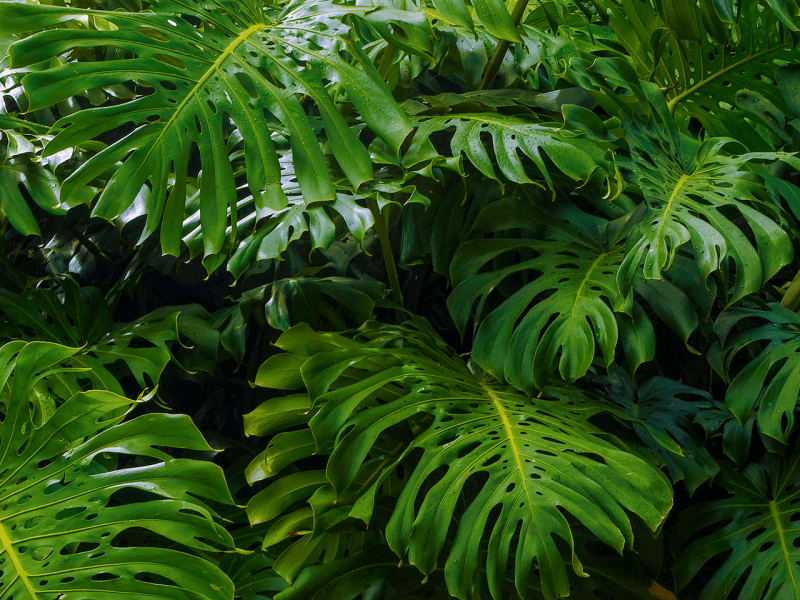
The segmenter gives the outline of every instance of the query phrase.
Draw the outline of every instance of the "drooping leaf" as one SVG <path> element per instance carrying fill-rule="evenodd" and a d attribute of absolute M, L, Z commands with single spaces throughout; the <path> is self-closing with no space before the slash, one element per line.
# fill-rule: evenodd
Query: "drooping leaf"
<path fill-rule="evenodd" d="M 661 279 L 663 271 L 669 268 L 680 247 L 689 245 L 704 278 L 721 268 L 726 268 L 729 261 L 735 266 L 735 280 L 729 293 L 731 303 L 759 289 L 763 283 L 792 259 L 793 251 L 788 235 L 773 218 L 770 207 L 755 196 L 761 186 L 746 168 L 749 161 L 757 162 L 767 156 L 751 154 L 728 156 L 722 150 L 731 141 L 724 138 L 708 139 L 699 145 L 675 131 L 668 117 L 662 115 L 658 126 L 653 120 L 646 129 L 631 121 L 628 132 L 634 159 L 628 167 L 633 183 L 641 189 L 648 212 L 629 238 L 629 251 L 619 270 L 618 281 L 622 291 L 629 288 L 639 267 L 646 279 Z M 734 221 L 739 216 L 745 221 L 754 239 L 754 244 Z"/>
<path fill-rule="evenodd" d="M 2 463 L 0 482 L 5 498 L 0 519 L 0 536 L 4 566 L 0 580 L 3 597 L 35 600 L 47 596 L 69 598 L 87 593 L 99 599 L 157 597 L 179 600 L 191 597 L 212 600 L 233 600 L 233 587 L 228 577 L 200 554 L 231 547 L 231 537 L 217 522 L 208 502 L 233 503 L 220 468 L 210 463 L 174 458 L 159 448 L 209 451 L 209 447 L 187 415 L 150 414 L 122 423 L 133 401 L 106 391 L 81 392 L 69 398 L 42 425 L 33 423 L 29 395 L 36 380 L 59 368 L 77 350 L 45 342 L 7 344 L 0 349 L 0 398 L 5 412 L 0 426 Z M 129 465 L 115 466 L 107 460 L 98 460 L 106 453 Z M 135 457 L 146 462 L 137 466 Z"/>

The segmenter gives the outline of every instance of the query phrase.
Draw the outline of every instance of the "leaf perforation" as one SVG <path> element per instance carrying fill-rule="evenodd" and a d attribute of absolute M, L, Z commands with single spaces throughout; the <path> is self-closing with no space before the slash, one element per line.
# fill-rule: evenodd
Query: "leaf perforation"
<path fill-rule="evenodd" d="M 743 60 L 733 63 L 719 71 L 712 74 L 680 93 L 667 102 L 670 112 L 673 113 L 677 105 L 689 96 L 706 86 L 721 78 L 730 71 L 757 60 L 763 56 L 777 51 L 781 49 L 788 49 L 793 45 L 790 41 L 778 46 L 765 49 L 749 56 Z M 724 62 L 726 53 L 722 51 L 721 56 Z M 705 71 L 705 66 L 701 65 L 700 72 Z M 669 71 L 664 72 L 669 73 Z"/>

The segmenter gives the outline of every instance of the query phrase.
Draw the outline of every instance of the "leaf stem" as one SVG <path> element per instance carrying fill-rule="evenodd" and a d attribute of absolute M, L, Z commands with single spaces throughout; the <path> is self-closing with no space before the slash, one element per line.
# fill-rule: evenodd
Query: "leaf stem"
<path fill-rule="evenodd" d="M 479 87 L 480 90 L 486 90 L 491 86 L 501 66 L 511 42 L 507 40 L 500 40 L 498 45 L 485 71 Z M 519 23 L 528 4 L 529 0 L 517 0 L 511 12 L 511 18 L 515 28 Z"/>
<path fill-rule="evenodd" d="M 799 270 L 793 279 L 785 293 L 781 301 L 781 305 L 795 312 L 797 312 L 800 307 L 800 272 Z"/>
<path fill-rule="evenodd" d="M 388 278 L 392 294 L 392 298 L 398 305 L 403 306 L 403 299 L 397 271 L 389 238 L 388 228 L 385 220 L 378 206 L 377 198 L 370 196 L 367 200 L 367 205 L 373 216 L 374 220 L 374 228 L 380 243 L 385 265 L 387 270 Z"/>

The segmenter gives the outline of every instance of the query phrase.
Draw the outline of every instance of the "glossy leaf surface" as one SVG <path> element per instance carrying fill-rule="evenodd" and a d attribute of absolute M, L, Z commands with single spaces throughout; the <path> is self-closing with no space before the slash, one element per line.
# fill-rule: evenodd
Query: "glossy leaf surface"
<path fill-rule="evenodd" d="M 192 5 L 166 0 L 151 3 L 152 12 L 110 12 L 102 16 L 113 26 L 106 30 L 56 28 L 30 36 L 16 44 L 11 53 L 16 66 L 31 65 L 77 47 L 123 47 L 131 54 L 118 60 L 75 62 L 28 75 L 23 82 L 35 108 L 45 108 L 90 88 L 139 81 L 152 91 L 125 102 L 89 109 L 64 118 L 57 124 L 61 131 L 46 149 L 51 154 L 127 124 L 133 124 L 135 129 L 89 160 L 68 179 L 62 194 L 68 194 L 123 159 L 123 164 L 109 181 L 94 208 L 94 214 L 111 219 L 125 212 L 148 181 L 147 222 L 143 237 L 155 231 L 161 221 L 163 250 L 177 255 L 184 210 L 190 154 L 195 144 L 200 152 L 199 206 L 205 256 L 221 252 L 228 222 L 236 223 L 236 186 L 226 143 L 230 141 L 225 127 L 229 119 L 244 141 L 248 185 L 259 207 L 279 203 L 284 197 L 273 135 L 278 130 L 290 139 L 296 176 L 307 203 L 335 200 L 335 194 L 318 139 L 297 94 L 313 97 L 334 155 L 354 188 L 373 177 L 370 156 L 324 90 L 324 79 L 340 81 L 363 117 L 396 153 L 412 124 L 398 108 L 371 63 L 361 60 L 357 66 L 341 58 L 341 52 L 360 57 L 347 38 L 349 29 L 340 19 L 359 10 L 327 4 L 297 2 L 280 12 L 264 8 L 256 2 L 241 2 L 226 8 L 220 2 Z M 0 31 L 18 33 L 98 14 L 60 7 L 5 3 Z"/>
<path fill-rule="evenodd" d="M 695 260 L 705 277 L 731 262 L 735 267 L 735 281 L 730 292 L 732 302 L 759 289 L 765 280 L 773 275 L 793 258 L 793 251 L 787 234 L 769 214 L 769 208 L 757 199 L 758 184 L 746 169 L 747 161 L 761 158 L 755 155 L 727 156 L 723 150 L 730 140 L 723 139 L 708 139 L 699 146 L 667 125 L 659 134 L 653 122 L 646 130 L 634 125 L 630 132 L 634 145 L 634 159 L 630 167 L 632 180 L 641 190 L 649 211 L 631 236 L 629 251 L 620 268 L 618 279 L 622 290 L 629 287 L 640 266 L 646 279 L 661 279 L 663 271 L 669 268 L 679 248 L 685 244 L 691 246 Z M 729 215 L 734 210 L 747 224 L 752 232 L 753 243 Z"/>
<path fill-rule="evenodd" d="M 626 251 L 614 236 L 623 223 L 611 224 L 568 205 L 554 211 L 543 200 L 529 200 L 523 197 L 506 199 L 489 205 L 476 220 L 472 234 L 498 234 L 490 239 L 472 239 L 458 248 L 451 267 L 451 279 L 456 286 L 448 301 L 448 306 L 460 331 L 464 334 L 474 303 L 478 303 L 475 319 L 478 324 L 473 351 L 475 361 L 492 374 L 524 390 L 543 389 L 555 363 L 562 377 L 571 382 L 583 376 L 591 365 L 597 345 L 606 365 L 613 361 L 619 334 L 614 312 L 632 301 L 618 292 L 616 276 Z M 524 283 L 487 316 L 482 313 L 488 298 L 504 281 L 520 276 Z M 517 229 L 525 231 L 527 236 L 504 237 L 499 232 Z M 498 268 L 485 270 L 493 262 Z"/>
<path fill-rule="evenodd" d="M 308 359 L 297 367 L 311 395 L 313 417 L 310 423 L 319 453 L 332 451 L 325 476 L 340 498 L 346 498 L 363 469 L 373 472 L 370 457 L 392 427 L 414 422 L 424 415 L 423 425 L 395 457 L 385 456 L 374 483 L 360 492 L 349 515 L 370 521 L 378 488 L 411 453 L 419 456 L 386 526 L 387 541 L 394 551 L 425 573 L 431 573 L 441 559 L 447 530 L 460 499 L 468 503 L 445 561 L 445 574 L 451 594 L 472 598 L 471 575 L 485 564 L 491 594 L 499 599 L 509 570 L 520 594 L 536 579 L 532 570 L 537 565 L 545 598 L 556 598 L 569 589 L 564 559 L 580 574 L 583 570 L 571 542 L 570 526 L 559 508 L 581 519 L 602 541 L 618 549 L 633 542 L 626 510 L 633 511 L 655 529 L 671 505 L 670 489 L 661 476 L 645 463 L 603 437 L 587 418 L 604 410 L 602 405 L 567 390 L 549 389 L 542 398 L 533 400 L 488 378 L 478 378 L 436 338 L 410 328 L 383 326 L 366 329 L 353 340 L 315 334 L 306 328 L 290 329 L 281 345 Z M 298 493 L 261 514 L 264 519 L 309 493 L 293 479 L 313 475 L 300 473 L 277 481 L 268 490 L 284 484 Z M 522 532 L 513 567 L 510 563 L 511 541 L 507 531 L 521 523 Z M 471 499 L 464 494 L 471 478 L 485 482 Z M 567 542 L 573 553 L 563 557 L 555 542 L 555 535 Z M 489 543 L 487 555 L 478 551 L 482 540 Z"/>
<path fill-rule="evenodd" d="M 732 378 L 725 397 L 726 405 L 741 423 L 746 423 L 754 413 L 761 432 L 786 444 L 793 429 L 800 382 L 800 315 L 778 304 L 772 304 L 762 310 L 738 308 L 722 314 L 714 327 L 721 339 L 711 350 L 709 361 L 722 376 L 730 377 L 735 358 L 748 348 L 760 348 L 760 352 L 756 355 Z"/>

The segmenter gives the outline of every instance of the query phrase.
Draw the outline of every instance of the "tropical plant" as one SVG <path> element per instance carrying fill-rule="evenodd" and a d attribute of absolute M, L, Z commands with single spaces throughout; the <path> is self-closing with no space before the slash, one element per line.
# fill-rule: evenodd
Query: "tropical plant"
<path fill-rule="evenodd" d="M 0 600 L 134 596 L 170 599 L 376 600 L 385 598 L 534 599 L 800 599 L 797 520 L 800 303 L 800 131 L 800 6 L 793 0 L 78 0 L 6 0 L 0 3 L 0 408 Z"/>

